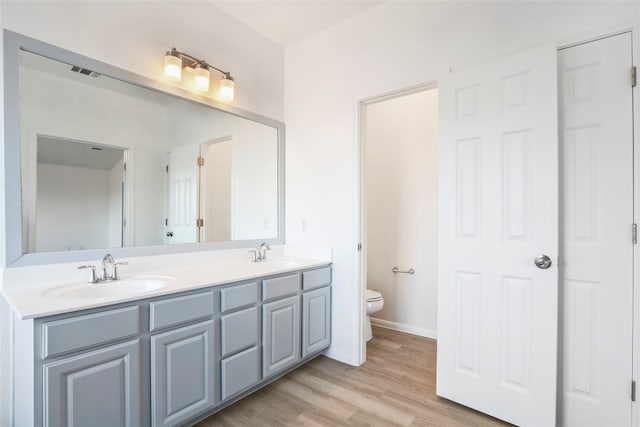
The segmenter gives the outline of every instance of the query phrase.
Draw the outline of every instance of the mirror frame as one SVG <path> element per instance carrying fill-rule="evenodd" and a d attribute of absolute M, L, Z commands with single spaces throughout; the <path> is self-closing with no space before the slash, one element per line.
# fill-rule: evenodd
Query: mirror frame
<path fill-rule="evenodd" d="M 34 265 L 83 261 L 101 259 L 107 251 L 118 258 L 186 253 L 190 252 L 256 247 L 263 242 L 273 245 L 285 244 L 285 215 L 285 127 L 283 123 L 168 84 L 164 82 L 136 74 L 29 37 L 4 29 L 4 155 L 5 253 L 4 266 L 9 267 L 20 267 Z M 151 90 L 160 92 L 272 127 L 277 129 L 277 147 L 278 235 L 274 238 L 218 242 L 186 243 L 182 244 L 95 249 L 49 252 L 24 253 L 22 238 L 22 213 L 20 117 L 20 51 L 26 51 L 55 60 L 89 69 L 108 77 Z"/>

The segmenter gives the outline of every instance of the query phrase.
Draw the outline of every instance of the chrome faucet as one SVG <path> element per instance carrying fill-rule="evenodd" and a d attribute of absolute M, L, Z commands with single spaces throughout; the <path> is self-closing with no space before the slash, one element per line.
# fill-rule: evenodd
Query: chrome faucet
<path fill-rule="evenodd" d="M 259 248 L 260 258 L 261 261 L 266 261 L 267 259 L 267 253 L 266 251 L 271 249 L 269 245 L 266 243 L 262 243 Z"/>
<path fill-rule="evenodd" d="M 112 255 L 108 253 L 102 258 L 101 271 L 100 280 L 102 281 L 106 281 L 112 278 L 115 261 Z M 110 266 L 112 266 L 112 271 L 111 275 L 108 274 L 107 269 Z"/>
<path fill-rule="evenodd" d="M 251 249 L 250 252 L 252 255 L 252 262 L 259 262 L 266 261 L 267 259 L 267 253 L 266 251 L 271 249 L 269 245 L 267 243 L 263 243 L 255 249 Z"/>
<path fill-rule="evenodd" d="M 105 282 L 114 281 L 120 280 L 120 276 L 117 269 L 118 265 L 127 265 L 129 262 L 116 262 L 111 254 L 106 254 L 102 260 L 101 267 L 101 272 L 99 278 L 96 274 L 96 265 L 83 265 L 76 268 L 81 269 L 91 269 L 90 277 L 88 281 L 89 284 L 96 284 L 101 282 Z"/>

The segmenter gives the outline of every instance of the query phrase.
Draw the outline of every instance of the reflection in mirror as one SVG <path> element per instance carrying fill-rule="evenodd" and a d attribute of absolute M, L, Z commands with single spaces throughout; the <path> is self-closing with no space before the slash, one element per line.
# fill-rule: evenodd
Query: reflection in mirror
<path fill-rule="evenodd" d="M 224 242 L 241 240 L 272 239 L 279 237 L 278 129 L 273 127 L 181 98 L 131 84 L 26 51 L 20 51 L 20 118 L 22 193 L 23 253 L 203 242 Z"/>
<path fill-rule="evenodd" d="M 67 140 L 38 134 L 37 139 L 36 197 L 35 202 L 36 210 L 30 220 L 29 230 L 34 230 L 29 235 L 29 251 L 55 251 L 77 249 L 89 249 L 122 246 L 126 227 L 126 219 L 123 214 L 125 205 L 126 172 L 125 167 L 126 149 L 116 147 L 100 146 L 91 142 Z M 65 227 L 59 224 L 69 224 Z"/>

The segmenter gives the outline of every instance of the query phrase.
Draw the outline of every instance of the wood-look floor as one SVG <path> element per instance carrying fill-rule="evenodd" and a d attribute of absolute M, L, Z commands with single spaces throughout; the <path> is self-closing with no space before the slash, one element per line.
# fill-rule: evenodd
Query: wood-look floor
<path fill-rule="evenodd" d="M 374 327 L 374 338 L 367 346 L 367 361 L 362 367 L 352 367 L 322 356 L 315 359 L 262 389 L 200 422 L 196 427 L 233 426 L 459 426 L 503 426 L 507 424 L 483 414 L 441 398 L 435 396 L 436 341 L 385 329 Z"/>

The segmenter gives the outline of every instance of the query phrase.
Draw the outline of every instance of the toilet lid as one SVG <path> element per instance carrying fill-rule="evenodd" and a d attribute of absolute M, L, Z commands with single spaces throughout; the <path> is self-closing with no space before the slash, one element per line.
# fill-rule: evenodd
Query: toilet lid
<path fill-rule="evenodd" d="M 375 290 L 366 289 L 366 300 L 369 301 L 377 301 L 382 300 L 382 296 L 380 292 L 374 291 Z"/>

